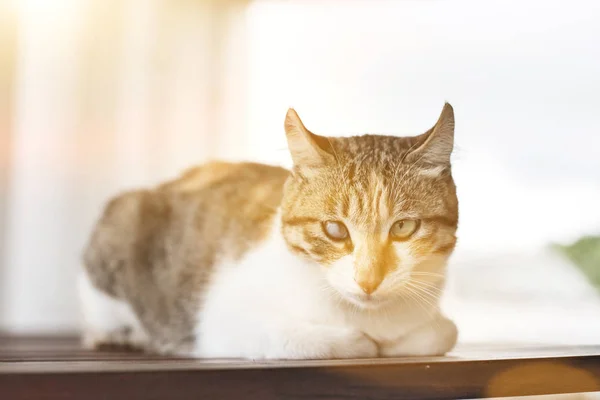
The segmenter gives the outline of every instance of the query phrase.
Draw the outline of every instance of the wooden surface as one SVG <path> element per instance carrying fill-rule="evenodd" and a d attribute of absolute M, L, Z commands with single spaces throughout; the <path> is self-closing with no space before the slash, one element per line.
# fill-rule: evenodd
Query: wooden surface
<path fill-rule="evenodd" d="M 570 347 L 472 346 L 459 348 L 449 357 L 326 361 L 274 361 L 266 362 L 207 360 L 164 358 L 129 352 L 88 352 L 80 350 L 77 341 L 71 338 L 6 338 L 0 338 L 0 399 L 128 399 L 245 399 L 458 399 L 522 395 L 600 391 L 600 347 Z"/>

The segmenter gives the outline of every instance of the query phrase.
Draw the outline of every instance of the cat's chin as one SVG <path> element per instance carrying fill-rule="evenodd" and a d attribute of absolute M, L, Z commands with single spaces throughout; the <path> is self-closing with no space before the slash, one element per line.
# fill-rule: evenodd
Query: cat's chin
<path fill-rule="evenodd" d="M 355 294 L 343 293 L 342 296 L 348 303 L 360 309 L 371 310 L 382 308 L 390 303 L 390 299 L 377 296 L 373 296 L 360 294 Z"/>

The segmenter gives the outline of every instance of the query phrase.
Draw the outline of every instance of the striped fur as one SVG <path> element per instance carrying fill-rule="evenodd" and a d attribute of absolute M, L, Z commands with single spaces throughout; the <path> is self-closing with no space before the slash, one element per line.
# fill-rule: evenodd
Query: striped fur
<path fill-rule="evenodd" d="M 402 293 L 402 287 L 407 279 L 397 279 L 392 276 L 426 272 L 439 275 L 419 278 L 426 281 L 439 280 L 444 271 L 445 261 L 454 249 L 458 219 L 458 205 L 455 186 L 450 171 L 450 156 L 454 122 L 452 109 L 447 105 L 435 127 L 423 135 L 415 137 L 398 137 L 371 135 L 345 138 L 322 138 L 307 130 L 293 110 L 288 114 L 288 135 L 295 138 L 289 142 L 292 155 L 296 151 L 294 172 L 287 183 L 282 203 L 283 217 L 283 234 L 291 250 L 308 256 L 326 268 L 335 268 L 338 262 L 352 264 L 354 271 L 353 277 L 359 287 L 341 289 L 362 297 L 360 290 L 386 292 L 390 295 Z M 390 239 L 389 230 L 395 221 L 409 218 L 420 220 L 418 232 L 406 241 L 398 243 Z M 329 241 L 322 228 L 322 221 L 342 221 L 350 231 L 350 240 L 343 242 Z M 439 261 L 432 267 L 431 258 Z"/>
<path fill-rule="evenodd" d="M 434 128 L 417 137 L 397 137 L 376 135 L 336 138 L 316 135 L 307 130 L 294 110 L 287 112 L 285 129 L 294 166 L 291 171 L 261 164 L 213 162 L 188 170 L 179 178 L 150 189 L 127 192 L 111 199 L 96 226 L 84 254 L 84 271 L 81 284 L 84 318 L 84 342 L 88 347 L 127 343 L 160 353 L 192 354 L 205 357 L 298 358 L 357 357 L 441 354 L 451 349 L 456 340 L 456 326 L 439 313 L 437 303 L 445 278 L 445 263 L 455 247 L 458 218 L 458 203 L 450 166 L 455 121 L 452 108 L 447 104 Z M 395 238 L 389 233 L 395 222 L 408 219 L 416 220 L 416 231 L 409 237 Z M 350 234 L 343 240 L 333 239 L 323 230 L 326 221 L 342 222 Z"/>

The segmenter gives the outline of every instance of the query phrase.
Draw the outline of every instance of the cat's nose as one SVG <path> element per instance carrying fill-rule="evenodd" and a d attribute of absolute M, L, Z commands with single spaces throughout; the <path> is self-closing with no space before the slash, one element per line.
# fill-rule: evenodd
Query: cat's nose
<path fill-rule="evenodd" d="M 354 251 L 357 253 L 354 265 L 354 279 L 363 292 L 369 295 L 376 291 L 385 278 L 388 271 L 388 264 L 382 244 L 376 240 L 372 240 L 364 243 Z"/>
<path fill-rule="evenodd" d="M 374 277 L 363 277 L 361 280 L 361 277 L 356 277 L 355 280 L 361 289 L 365 294 L 369 295 L 376 291 L 377 289 L 380 285 L 382 281 L 382 279 L 378 279 Z"/>

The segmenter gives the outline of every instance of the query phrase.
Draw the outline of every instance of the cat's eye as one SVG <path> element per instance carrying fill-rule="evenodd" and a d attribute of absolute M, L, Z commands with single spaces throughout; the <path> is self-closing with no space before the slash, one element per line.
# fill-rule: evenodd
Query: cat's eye
<path fill-rule="evenodd" d="M 347 239 L 349 235 L 348 231 L 346 227 L 343 223 L 336 221 L 327 221 L 323 223 L 323 228 L 325 232 L 331 239 L 336 240 L 343 240 Z"/>
<path fill-rule="evenodd" d="M 393 239 L 398 240 L 403 240 L 407 239 L 414 234 L 419 226 L 419 220 L 399 220 L 394 223 L 390 230 L 390 235 Z"/>

